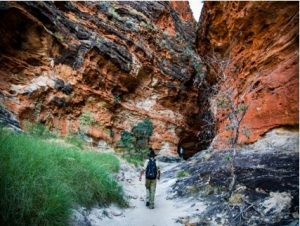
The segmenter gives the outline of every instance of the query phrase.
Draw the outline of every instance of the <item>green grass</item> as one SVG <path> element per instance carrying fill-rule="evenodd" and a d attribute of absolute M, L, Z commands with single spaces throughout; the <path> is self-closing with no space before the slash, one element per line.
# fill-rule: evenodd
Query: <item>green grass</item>
<path fill-rule="evenodd" d="M 36 137 L 30 136 L 24 134 L 18 135 L 0 130 L 0 192 L 1 196 L 0 203 L 0 222 L 4 225 L 47 225 L 51 226 L 60 225 L 67 226 L 70 215 L 71 208 L 78 204 L 86 207 L 90 207 L 96 204 L 105 205 L 113 202 L 125 207 L 127 204 L 123 197 L 123 191 L 111 174 L 119 170 L 119 161 L 115 156 L 108 154 L 102 154 L 90 152 L 86 152 L 61 146 L 57 144 L 45 142 Z"/>
<path fill-rule="evenodd" d="M 48 140 L 49 138 L 60 139 L 64 139 L 66 143 L 71 144 L 79 148 L 79 149 L 83 149 L 85 144 L 85 142 L 80 136 L 78 133 L 71 133 L 64 137 L 60 136 L 56 133 L 55 132 L 48 129 L 44 124 L 40 123 L 32 123 L 28 121 L 26 121 L 25 124 L 25 131 L 33 137 L 40 139 Z"/>
<path fill-rule="evenodd" d="M 45 139 L 53 138 L 57 138 L 57 134 L 54 132 L 49 130 L 44 124 L 40 123 L 32 123 L 28 121 L 26 121 L 25 124 L 25 130 L 33 136 L 39 138 L 47 138 Z"/>
<path fill-rule="evenodd" d="M 79 134 L 73 133 L 75 134 L 70 134 L 64 137 L 65 141 L 79 148 L 79 149 L 83 149 L 85 143 L 84 140 L 79 137 Z"/>

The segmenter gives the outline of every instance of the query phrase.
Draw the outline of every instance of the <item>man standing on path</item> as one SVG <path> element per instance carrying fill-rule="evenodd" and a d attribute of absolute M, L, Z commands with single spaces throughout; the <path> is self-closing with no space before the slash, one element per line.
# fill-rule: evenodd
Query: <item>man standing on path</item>
<path fill-rule="evenodd" d="M 157 178 L 159 181 L 160 177 L 160 169 L 158 164 L 155 158 L 156 155 L 152 148 L 150 148 L 150 152 L 148 155 L 148 156 L 150 158 L 145 161 L 144 166 L 140 174 L 139 180 L 141 181 L 142 179 L 143 174 L 145 173 L 146 178 L 145 182 L 146 190 L 146 207 L 147 205 L 150 209 L 154 209 L 154 201 L 156 186 Z"/>

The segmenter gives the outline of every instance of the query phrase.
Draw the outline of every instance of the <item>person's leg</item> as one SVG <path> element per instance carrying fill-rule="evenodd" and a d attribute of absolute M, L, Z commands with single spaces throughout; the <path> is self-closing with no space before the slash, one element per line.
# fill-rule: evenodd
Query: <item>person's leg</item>
<path fill-rule="evenodd" d="M 151 180 L 150 189 L 150 208 L 154 208 L 155 190 L 156 192 L 156 180 Z"/>
<path fill-rule="evenodd" d="M 150 202 L 150 180 L 146 179 L 145 185 L 146 189 L 146 206 L 149 206 Z"/>

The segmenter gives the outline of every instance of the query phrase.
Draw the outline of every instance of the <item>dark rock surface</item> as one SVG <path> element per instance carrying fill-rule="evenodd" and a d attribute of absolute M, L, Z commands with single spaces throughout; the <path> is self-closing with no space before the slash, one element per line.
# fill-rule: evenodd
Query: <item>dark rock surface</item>
<path fill-rule="evenodd" d="M 182 161 L 182 159 L 178 157 L 166 156 L 160 156 L 156 157 L 156 159 L 162 162 L 171 163 L 178 162 Z"/>
<path fill-rule="evenodd" d="M 21 130 L 20 125 L 18 121 L 15 116 L 2 105 L 0 101 L 0 127 L 7 127 L 12 129 L 17 132 L 20 132 Z"/>
<path fill-rule="evenodd" d="M 170 198 L 193 197 L 198 200 L 206 203 L 207 207 L 202 213 L 194 216 L 197 220 L 198 225 L 214 225 L 215 222 L 219 225 L 286 225 L 294 223 L 298 221 L 297 214 L 299 207 L 299 146 L 298 133 L 278 130 L 270 131 L 262 140 L 254 144 L 244 147 L 238 151 L 234 158 L 232 150 L 225 150 L 221 151 L 209 150 L 199 153 L 185 162 L 181 163 L 171 170 L 163 174 L 166 178 L 178 176 L 178 172 L 186 172 L 184 178 L 178 178 L 174 185 L 170 189 Z M 232 181 L 232 169 L 233 165 L 235 169 L 236 181 L 234 192 L 230 195 L 229 188 Z"/>
<path fill-rule="evenodd" d="M 175 30 L 178 34 L 175 41 L 169 36 L 160 37 L 154 42 L 174 42 L 178 44 L 181 39 L 185 40 L 186 46 L 181 46 L 174 49 L 174 44 L 167 44 L 170 50 L 182 53 L 179 57 L 173 56 L 172 62 L 164 61 L 162 68 L 165 73 L 178 79 L 191 78 L 191 71 L 179 70 L 186 67 L 184 57 L 189 62 L 187 52 L 180 50 L 184 47 L 196 56 L 192 46 L 195 40 L 195 24 L 184 23 L 178 16 L 176 11 L 172 8 L 168 2 L 114 2 L 93 2 L 85 3 L 91 8 L 97 8 L 102 15 L 98 17 L 88 13 L 81 11 L 79 7 L 71 2 L 63 2 L 59 3 L 51 2 L 41 2 L 37 3 L 31 2 L 24 2 L 19 5 L 33 15 L 45 25 L 56 37 L 58 41 L 68 47 L 65 50 L 66 55 L 56 59 L 56 63 L 66 63 L 78 68 L 82 65 L 86 53 L 95 47 L 99 53 L 113 62 L 121 69 L 126 72 L 130 72 L 132 68 L 132 55 L 128 49 L 123 43 L 124 40 L 130 42 L 145 51 L 144 43 L 133 42 L 132 36 L 129 38 L 126 33 L 135 33 L 139 32 L 143 33 L 142 27 L 136 25 L 143 23 L 149 27 L 155 34 L 159 32 L 154 24 L 158 18 L 169 12 L 174 21 Z M 121 43 L 114 40 L 110 40 L 95 32 L 95 30 L 81 23 L 76 23 L 67 17 L 67 13 L 74 13 L 78 17 L 94 23 L 101 29 L 109 34 L 114 34 L 121 38 Z M 2 6 L 3 10 L 7 10 L 10 8 L 15 7 L 13 3 Z M 112 27 L 111 23 L 105 23 L 102 16 L 114 22 Z M 151 54 L 150 56 L 157 58 L 154 60 L 160 62 L 160 56 Z M 149 41 L 143 38 L 139 41 Z M 72 43 L 65 43 L 68 39 Z"/>
<path fill-rule="evenodd" d="M 55 86 L 54 84 L 55 89 L 56 89 L 63 92 L 64 93 L 68 95 L 70 95 L 72 93 L 73 89 L 71 84 L 69 83 L 65 83 L 64 81 L 60 79 L 56 79 L 55 82 Z"/>

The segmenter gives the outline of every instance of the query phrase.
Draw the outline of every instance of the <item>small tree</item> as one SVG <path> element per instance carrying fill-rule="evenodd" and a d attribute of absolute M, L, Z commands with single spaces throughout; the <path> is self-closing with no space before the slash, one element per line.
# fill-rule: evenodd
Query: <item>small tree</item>
<path fill-rule="evenodd" d="M 134 126 L 131 130 L 131 132 L 125 131 L 124 130 L 121 134 L 121 138 L 118 142 L 118 146 L 119 145 L 124 149 L 125 153 L 129 155 L 130 157 L 137 156 L 142 160 L 145 156 L 147 150 L 148 152 L 148 145 L 149 139 L 151 136 L 153 132 L 153 127 L 152 123 L 149 119 L 145 119 L 141 122 L 140 122 Z"/>
<path fill-rule="evenodd" d="M 132 133 L 136 139 L 136 141 L 135 146 L 137 151 L 140 155 L 140 158 L 143 159 L 148 149 L 148 145 L 149 139 L 152 135 L 153 131 L 153 127 L 152 122 L 148 119 L 144 119 L 143 121 L 138 123 L 137 125 L 132 128 Z"/>
<path fill-rule="evenodd" d="M 229 138 L 229 143 L 234 150 L 235 150 L 238 144 L 238 139 L 241 131 L 243 132 L 247 130 L 243 126 L 242 130 L 240 127 L 241 122 L 244 117 L 245 114 L 248 107 L 246 104 L 237 102 L 237 103 L 234 102 L 233 95 L 229 90 L 226 91 L 224 91 L 220 92 L 218 97 L 217 102 L 218 107 L 222 109 L 225 113 L 227 117 L 229 120 L 229 124 L 226 124 L 225 128 L 227 131 L 231 131 L 231 135 Z"/>
<path fill-rule="evenodd" d="M 247 127 L 241 127 L 241 123 L 245 115 L 248 108 L 248 105 L 245 104 L 243 100 L 243 96 L 235 95 L 235 91 L 231 84 L 233 84 L 232 78 L 229 78 L 227 75 L 230 63 L 230 60 L 218 60 L 214 57 L 207 60 L 215 71 L 217 76 L 217 80 L 216 84 L 212 88 L 214 93 L 217 104 L 218 109 L 220 109 L 220 113 L 224 113 L 228 119 L 229 123 L 225 125 L 225 129 L 231 133 L 231 134 L 228 140 L 231 147 L 233 151 L 232 158 L 230 158 L 231 162 L 231 174 L 232 178 L 229 187 L 229 197 L 230 197 L 235 186 L 236 182 L 235 165 L 234 163 L 237 149 L 240 145 L 238 141 L 241 131 L 248 139 L 251 132 Z"/>
<path fill-rule="evenodd" d="M 148 138 L 152 136 L 153 130 L 153 126 L 151 121 L 147 118 L 140 122 L 134 126 L 131 131 L 134 136 L 141 139 Z"/>
<path fill-rule="evenodd" d="M 128 152 L 131 152 L 129 151 L 134 150 L 135 138 L 131 133 L 127 131 L 123 131 L 121 134 L 121 138 L 119 142 L 117 143 L 122 147 Z"/>

